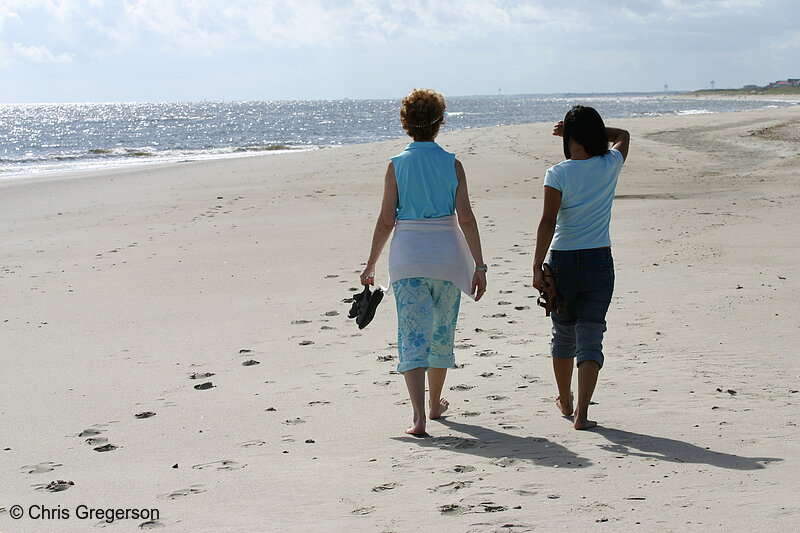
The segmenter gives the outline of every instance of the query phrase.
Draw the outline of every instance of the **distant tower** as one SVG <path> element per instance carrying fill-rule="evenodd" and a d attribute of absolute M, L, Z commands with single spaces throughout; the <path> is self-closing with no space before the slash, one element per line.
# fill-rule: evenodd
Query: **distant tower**
<path fill-rule="evenodd" d="M 711 90 L 714 90 L 715 88 L 715 81 L 713 80 L 710 81 Z"/>
<path fill-rule="evenodd" d="M 667 94 L 669 89 L 668 88 L 668 84 L 664 84 L 664 93 Z"/>
<path fill-rule="evenodd" d="M 498 91 L 498 95 L 501 95 L 502 93 L 502 89 L 499 88 Z"/>

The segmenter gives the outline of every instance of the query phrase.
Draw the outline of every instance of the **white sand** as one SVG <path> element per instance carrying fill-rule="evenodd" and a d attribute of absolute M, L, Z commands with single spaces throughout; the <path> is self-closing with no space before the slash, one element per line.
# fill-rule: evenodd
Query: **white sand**
<path fill-rule="evenodd" d="M 609 121 L 632 132 L 631 154 L 621 177 L 612 230 L 618 278 L 606 342 L 606 360 L 590 414 L 602 427 L 578 433 L 556 411 L 548 350 L 549 322 L 535 305 L 530 268 L 545 168 L 561 160 L 560 143 L 545 124 L 442 133 L 440 142 L 464 161 L 489 265 L 489 292 L 480 303 L 463 301 L 457 344 L 458 368 L 448 376 L 449 417 L 429 424 L 429 440 L 404 436 L 411 412 L 401 375 L 393 375 L 395 331 L 394 299 L 388 297 L 371 325 L 361 333 L 346 315 L 370 241 L 387 158 L 403 149 L 404 140 L 292 154 L 0 182 L 0 531 L 90 531 L 106 522 L 75 517 L 76 506 L 159 509 L 158 525 L 170 531 L 790 531 L 800 517 L 795 491 L 800 462 L 798 429 L 800 241 L 797 236 L 800 208 L 800 107 L 755 112 Z M 27 514 L 31 505 L 70 511 L 69 519 L 33 520 Z M 138 531 L 143 519 L 128 519 L 109 525 L 111 531 Z M 59 493 L 36 489 L 58 479 L 75 483 Z M 98 429 L 101 441 L 88 445 L 85 429 Z M 13 521 L 12 505 L 22 505 L 27 516 Z M 108 442 L 119 447 L 102 453 L 92 449 Z M 190 373 L 215 373 L 207 379 L 190 380 Z M 212 381 L 208 391 L 192 387 Z"/>

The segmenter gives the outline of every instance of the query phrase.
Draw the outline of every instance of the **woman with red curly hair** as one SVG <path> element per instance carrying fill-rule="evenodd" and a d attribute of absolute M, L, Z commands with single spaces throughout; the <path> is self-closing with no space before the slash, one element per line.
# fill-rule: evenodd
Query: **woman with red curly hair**
<path fill-rule="evenodd" d="M 478 301 L 485 292 L 487 267 L 483 260 L 477 222 L 470 205 L 465 171 L 455 155 L 445 151 L 434 141 L 445 118 L 445 101 L 441 94 L 429 89 L 415 89 L 402 100 L 400 115 L 402 127 L 413 140 L 404 151 L 391 159 L 385 174 L 383 200 L 374 231 L 369 259 L 361 275 L 361 285 L 374 285 L 375 266 L 386 243 L 393 232 L 389 256 L 389 275 L 397 306 L 399 362 L 397 368 L 404 376 L 413 410 L 412 426 L 405 433 L 426 437 L 426 420 L 440 418 L 448 407 L 448 401 L 441 396 L 448 368 L 455 366 L 454 337 L 462 291 Z M 425 407 L 425 381 L 426 371 L 430 396 L 427 411 Z"/>

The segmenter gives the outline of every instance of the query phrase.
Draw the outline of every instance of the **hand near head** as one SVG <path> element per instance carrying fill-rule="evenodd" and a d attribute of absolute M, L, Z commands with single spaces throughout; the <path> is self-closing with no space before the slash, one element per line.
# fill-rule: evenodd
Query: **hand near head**
<path fill-rule="evenodd" d="M 479 301 L 485 292 L 487 284 L 485 271 L 475 271 L 472 281 L 471 287 L 473 296 L 475 294 L 475 301 Z"/>
<path fill-rule="evenodd" d="M 360 281 L 362 286 L 370 285 L 374 285 L 375 271 L 375 264 L 368 264 L 361 274 L 360 277 Z"/>
<path fill-rule="evenodd" d="M 564 122 L 560 121 L 554 125 L 553 132 L 552 134 L 555 136 L 563 137 L 563 132 Z"/>

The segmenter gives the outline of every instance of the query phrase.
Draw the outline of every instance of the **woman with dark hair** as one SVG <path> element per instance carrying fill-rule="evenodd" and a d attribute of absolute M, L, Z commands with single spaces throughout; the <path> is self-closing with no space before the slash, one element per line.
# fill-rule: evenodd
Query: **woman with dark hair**
<path fill-rule="evenodd" d="M 454 154 L 446 152 L 434 141 L 444 120 L 445 102 L 441 94 L 429 89 L 415 89 L 402 100 L 400 115 L 402 127 L 413 140 L 402 153 L 392 158 L 385 173 L 383 200 L 374 231 L 370 254 L 361 278 L 361 285 L 374 285 L 376 262 L 393 231 L 389 257 L 389 275 L 397 306 L 399 363 L 396 368 L 404 377 L 413 409 L 413 424 L 405 432 L 417 436 L 426 436 L 426 420 L 440 418 L 450 405 L 441 395 L 448 368 L 455 366 L 454 337 L 462 291 L 478 301 L 485 292 L 487 267 L 483 260 L 477 222 L 471 208 L 463 166 Z M 426 417 L 425 398 L 426 371 L 429 391 L 429 402 Z"/>
<path fill-rule="evenodd" d="M 552 319 L 551 352 L 556 383 L 558 388 L 557 406 L 564 417 L 573 416 L 574 429 L 582 430 L 596 427 L 597 423 L 588 419 L 588 409 L 604 359 L 602 341 L 606 326 L 605 318 L 612 296 L 614 284 L 614 269 L 609 231 L 612 203 L 619 174 L 628 152 L 630 136 L 626 130 L 606 127 L 598 112 L 590 107 L 574 106 L 554 128 L 553 135 L 563 137 L 563 149 L 566 160 L 548 169 L 544 180 L 544 202 L 541 220 L 538 227 L 533 266 L 533 286 L 540 291 L 547 291 L 554 285 L 557 293 L 551 293 Z M 573 406 L 571 387 L 574 359 L 578 364 L 578 388 L 577 407 Z M 550 263 L 544 264 L 549 249 Z"/>

